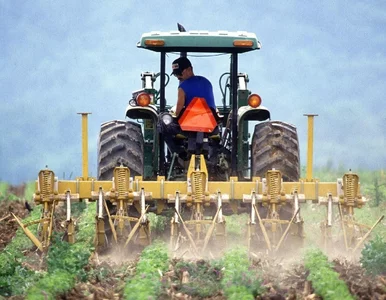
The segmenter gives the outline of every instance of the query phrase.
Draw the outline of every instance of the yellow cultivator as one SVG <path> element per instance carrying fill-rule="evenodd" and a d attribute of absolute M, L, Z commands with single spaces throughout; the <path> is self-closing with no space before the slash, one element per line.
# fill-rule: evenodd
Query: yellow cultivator
<path fill-rule="evenodd" d="M 196 256 L 203 256 L 211 240 L 221 249 L 226 243 L 226 225 L 223 213 L 223 207 L 230 207 L 235 214 L 240 206 L 249 207 L 250 221 L 246 224 L 248 235 L 247 244 L 251 251 L 267 251 L 278 252 L 280 248 L 287 249 L 288 245 L 300 247 L 304 236 L 304 222 L 300 214 L 301 204 L 308 200 L 327 205 L 328 217 L 323 228 L 324 242 L 326 246 L 331 240 L 331 230 L 333 223 L 333 205 L 339 207 L 343 234 L 342 237 L 347 249 L 355 251 L 379 221 L 371 227 L 357 223 L 354 218 L 354 208 L 360 208 L 366 201 L 359 193 L 359 177 L 351 172 L 346 174 L 336 182 L 324 182 L 301 180 L 297 182 L 283 182 L 280 170 L 268 170 L 265 178 L 254 177 L 249 181 L 238 181 L 238 177 L 231 177 L 227 182 L 209 181 L 204 156 L 191 155 L 186 181 L 166 181 L 164 176 L 159 176 L 153 181 L 143 180 L 142 176 L 130 177 L 130 171 L 127 167 L 119 166 L 114 169 L 114 175 L 111 181 L 99 181 L 85 174 L 73 181 L 67 180 L 58 180 L 53 171 L 46 169 L 39 172 L 34 199 L 36 204 L 42 206 L 42 215 L 41 219 L 25 224 L 15 217 L 29 238 L 42 252 L 48 248 L 53 229 L 55 207 L 62 201 L 67 209 L 66 219 L 68 242 L 75 243 L 74 223 L 71 217 L 71 202 L 86 201 L 97 201 L 95 242 L 97 247 L 106 247 L 106 233 L 110 232 L 112 245 L 117 244 L 127 246 L 131 241 L 145 246 L 151 242 L 150 225 L 146 215 L 150 206 L 159 214 L 168 209 L 173 209 L 170 230 L 170 238 L 172 250 L 177 251 L 184 243 L 189 245 L 190 251 Z M 40 224 L 39 235 L 34 235 L 27 227 L 34 224 Z M 181 211 L 182 207 L 188 218 L 184 219 Z M 134 216 L 128 213 L 135 211 Z M 288 239 L 290 243 L 283 243 Z"/>

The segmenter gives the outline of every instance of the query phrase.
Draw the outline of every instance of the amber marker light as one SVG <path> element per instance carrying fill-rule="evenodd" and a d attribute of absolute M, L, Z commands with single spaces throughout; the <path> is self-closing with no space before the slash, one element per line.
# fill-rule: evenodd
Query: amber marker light
<path fill-rule="evenodd" d="M 234 40 L 233 43 L 234 46 L 237 47 L 252 47 L 254 43 L 253 42 L 252 40 Z"/>
<path fill-rule="evenodd" d="M 149 39 L 145 40 L 145 45 L 148 46 L 164 46 L 165 44 L 164 40 L 154 39 Z"/>
<path fill-rule="evenodd" d="M 254 108 L 259 107 L 262 101 L 262 100 L 260 96 L 256 94 L 251 94 L 248 98 L 248 105 Z"/>
<path fill-rule="evenodd" d="M 149 94 L 145 93 L 140 93 L 136 98 L 137 104 L 143 107 L 148 106 L 150 103 L 151 99 Z"/>

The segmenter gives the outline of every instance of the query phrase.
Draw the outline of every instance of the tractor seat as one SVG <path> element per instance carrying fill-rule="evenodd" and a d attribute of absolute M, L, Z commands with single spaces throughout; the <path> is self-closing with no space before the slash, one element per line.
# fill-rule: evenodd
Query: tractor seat
<path fill-rule="evenodd" d="M 208 136 L 208 138 L 212 140 L 219 141 L 221 138 L 219 134 L 217 133 L 216 135 L 215 133 L 213 134 Z"/>
<path fill-rule="evenodd" d="M 175 138 L 178 139 L 182 140 L 187 139 L 187 136 L 181 133 L 179 133 L 175 135 Z"/>

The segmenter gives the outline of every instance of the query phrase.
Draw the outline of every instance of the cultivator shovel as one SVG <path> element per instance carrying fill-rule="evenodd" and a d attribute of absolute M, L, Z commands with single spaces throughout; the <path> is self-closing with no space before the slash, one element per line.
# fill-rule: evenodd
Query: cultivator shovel
<path fill-rule="evenodd" d="M 66 229 L 68 241 L 71 243 L 75 242 L 74 231 L 75 233 L 74 223 L 71 217 L 71 195 L 69 191 L 67 191 L 63 194 L 59 194 L 57 190 L 57 180 L 54 175 L 53 171 L 47 169 L 39 172 L 39 174 L 37 182 L 38 188 L 34 196 L 35 203 L 42 205 L 42 214 L 40 219 L 31 221 L 27 223 L 23 223 L 20 219 L 13 214 L 13 216 L 25 233 L 40 251 L 46 251 L 49 245 L 54 226 L 54 214 L 57 203 L 62 202 L 66 202 L 67 208 Z M 36 236 L 28 227 L 38 224 L 38 233 Z"/>
<path fill-rule="evenodd" d="M 180 248 L 184 249 L 187 241 L 192 251 L 195 256 L 200 256 L 204 254 L 211 239 L 215 240 L 216 246 L 224 245 L 226 241 L 226 233 L 225 222 L 222 212 L 222 199 L 220 191 L 215 197 L 210 195 L 208 189 L 208 173 L 203 155 L 192 155 L 187 175 L 187 190 L 184 195 L 177 191 L 173 200 L 175 213 L 171 223 L 171 247 L 176 253 Z M 185 221 L 181 215 L 181 204 L 184 204 L 190 212 L 190 218 Z M 217 205 L 217 209 L 214 216 L 205 215 L 205 209 L 209 210 L 211 205 Z"/>
<path fill-rule="evenodd" d="M 111 240 L 116 244 L 127 246 L 134 238 L 136 244 L 139 244 L 144 246 L 150 244 L 151 240 L 149 221 L 146 214 L 150 205 L 146 205 L 146 194 L 143 188 L 138 192 L 134 192 L 131 186 L 130 171 L 127 167 L 116 167 L 114 171 L 113 184 L 111 190 L 105 193 L 100 187 L 98 195 L 97 216 L 96 220 L 97 224 L 97 230 L 96 243 L 98 247 L 105 247 L 107 242 Z M 112 238 L 106 240 L 106 235 L 105 220 L 107 219 Z M 130 207 L 135 207 L 141 216 L 129 215 L 129 213 L 133 211 Z M 110 207 L 107 205 L 106 199 L 109 201 Z"/>
<path fill-rule="evenodd" d="M 384 216 L 382 216 L 371 226 L 357 222 L 354 216 L 354 208 L 361 208 L 365 203 L 365 199 L 359 194 L 359 179 L 358 175 L 350 172 L 344 175 L 342 179 L 339 179 L 337 184 L 338 190 L 337 196 L 334 198 L 330 192 L 326 198 L 320 196 L 319 203 L 327 206 L 327 217 L 321 226 L 322 228 L 323 244 L 326 250 L 330 248 L 334 248 L 335 243 L 344 244 L 345 251 L 355 253 L 364 242 L 376 226 L 380 223 Z M 339 213 L 339 220 L 341 231 L 338 235 L 338 239 L 336 242 L 333 238 L 334 234 L 333 230 L 334 218 L 333 220 L 334 213 L 333 211 L 334 205 L 338 207 Z"/>
<path fill-rule="evenodd" d="M 282 177 L 280 171 L 276 170 L 271 170 L 266 172 L 266 177 L 262 182 L 262 190 L 260 195 L 254 190 L 251 195 L 244 195 L 244 202 L 251 204 L 251 209 L 250 220 L 248 224 L 248 248 L 254 252 L 253 244 L 263 242 L 269 252 L 278 252 L 285 239 L 290 238 L 293 244 L 294 238 L 299 242 L 295 243 L 300 247 L 303 239 L 303 221 L 300 215 L 300 202 L 304 202 L 304 195 L 299 195 L 296 188 L 291 194 L 285 194 L 282 183 Z M 266 217 L 260 216 L 264 212 Z"/>

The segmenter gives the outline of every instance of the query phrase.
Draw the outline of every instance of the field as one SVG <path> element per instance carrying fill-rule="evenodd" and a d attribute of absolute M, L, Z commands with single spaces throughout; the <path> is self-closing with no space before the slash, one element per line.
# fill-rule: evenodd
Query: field
<path fill-rule="evenodd" d="M 100 253 L 95 252 L 93 240 L 95 233 L 95 203 L 74 203 L 72 209 L 76 224 L 76 243 L 71 245 L 63 241 L 65 208 L 57 207 L 56 211 L 55 234 L 52 239 L 52 245 L 46 255 L 41 255 L 20 229 L 11 214 L 12 213 L 25 221 L 39 219 L 40 209 L 32 203 L 33 183 L 14 187 L 0 182 L 0 298 L 9 299 L 218 299 L 386 299 L 386 221 L 381 222 L 363 248 L 353 257 L 336 246 L 333 250 L 320 247 L 320 225 L 325 213 L 318 205 L 309 203 L 302 207 L 306 233 L 305 247 L 278 257 L 271 256 L 254 248 L 248 253 L 245 243 L 245 225 L 248 220 L 247 215 L 243 214 L 226 217 L 228 234 L 227 239 L 228 249 L 219 249 L 213 246 L 202 257 L 193 257 L 187 254 L 176 255 L 169 251 L 168 239 L 157 240 L 157 237 L 166 236 L 167 219 L 151 215 L 153 242 L 148 248 L 132 247 Z M 364 189 L 372 200 L 365 208 L 356 211 L 357 220 L 371 225 L 385 212 L 386 202 L 383 197 L 383 186 L 379 187 L 377 195 L 376 184 L 371 179 Z M 379 202 L 375 203 L 376 196 L 380 196 Z"/>

